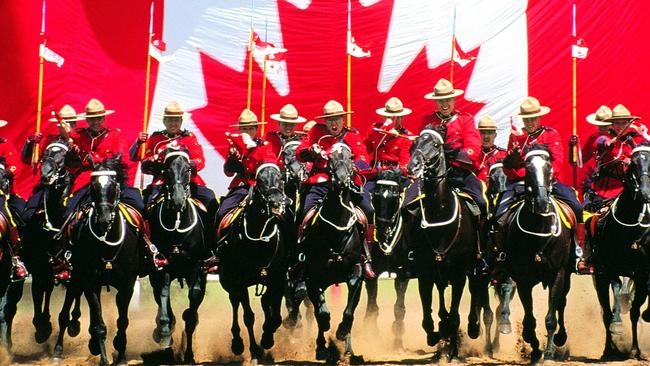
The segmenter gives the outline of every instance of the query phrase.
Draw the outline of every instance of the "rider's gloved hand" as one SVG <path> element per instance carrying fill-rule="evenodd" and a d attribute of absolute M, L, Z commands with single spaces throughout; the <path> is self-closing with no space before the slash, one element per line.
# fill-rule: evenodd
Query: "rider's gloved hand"
<path fill-rule="evenodd" d="M 28 137 L 28 141 L 34 143 L 38 143 L 42 140 L 43 136 L 43 133 L 38 132 Z"/>
<path fill-rule="evenodd" d="M 456 160 L 461 150 L 460 148 L 453 148 L 449 145 L 445 145 L 444 148 L 444 152 L 445 156 L 448 161 L 452 161 Z"/>
<path fill-rule="evenodd" d="M 522 162 L 522 158 L 520 152 L 519 154 L 519 149 L 514 149 L 504 158 L 503 163 L 504 167 L 510 169 L 516 169 L 520 167 Z"/>
<path fill-rule="evenodd" d="M 138 144 L 141 144 L 145 143 L 148 139 L 148 134 L 145 132 L 139 132 L 137 140 Z"/>

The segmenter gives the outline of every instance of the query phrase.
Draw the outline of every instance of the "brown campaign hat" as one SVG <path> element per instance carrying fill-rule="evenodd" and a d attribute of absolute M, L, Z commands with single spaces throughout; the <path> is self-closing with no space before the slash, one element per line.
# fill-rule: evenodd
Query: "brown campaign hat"
<path fill-rule="evenodd" d="M 74 108 L 67 104 L 60 109 L 58 113 L 59 117 L 65 121 L 66 122 L 71 122 L 80 120 L 83 119 L 79 117 L 74 109 Z M 47 121 L 52 122 L 57 122 L 59 121 L 55 118 L 51 118 Z"/>
<path fill-rule="evenodd" d="M 522 118 L 530 118 L 537 117 L 545 115 L 549 113 L 551 109 L 546 106 L 541 106 L 539 100 L 533 97 L 527 97 L 521 104 L 519 110 L 512 115 Z"/>
<path fill-rule="evenodd" d="M 630 111 L 623 105 L 621 104 L 617 104 L 612 110 L 612 116 L 607 120 L 626 119 L 638 119 L 641 117 L 636 116 L 632 116 Z"/>
<path fill-rule="evenodd" d="M 176 101 L 170 101 L 166 106 L 163 113 L 157 113 L 156 115 L 160 117 L 186 117 L 190 116 L 190 113 L 185 112 L 180 104 Z"/>
<path fill-rule="evenodd" d="M 287 104 L 281 109 L 279 114 L 271 114 L 270 118 L 280 122 L 293 123 L 301 123 L 306 121 L 306 118 L 299 116 L 297 109 L 291 104 Z"/>
<path fill-rule="evenodd" d="M 106 110 L 102 102 L 94 98 L 87 103 L 85 110 L 85 112 L 78 115 L 79 119 L 87 118 L 91 118 L 105 116 L 111 114 L 115 112 L 114 110 Z"/>
<path fill-rule="evenodd" d="M 609 120 L 612 116 L 612 111 L 608 106 L 603 105 L 599 107 L 596 113 L 591 114 L 586 117 L 586 121 L 591 124 L 599 126 L 607 126 L 613 124 Z"/>
<path fill-rule="evenodd" d="M 345 111 L 342 105 L 338 102 L 334 100 L 329 100 L 325 105 L 323 109 L 323 115 L 315 117 L 317 119 L 332 117 L 336 116 L 345 115 L 353 113 L 353 111 Z"/>
<path fill-rule="evenodd" d="M 479 119 L 478 126 L 478 130 L 491 131 L 496 131 L 497 129 L 497 125 L 493 118 L 489 115 L 485 115 Z"/>
<path fill-rule="evenodd" d="M 449 81 L 443 78 L 438 81 L 434 87 L 434 91 L 424 96 L 425 99 L 433 99 L 433 100 L 454 98 L 461 95 L 465 92 L 460 89 L 454 89 L 453 84 Z"/>
<path fill-rule="evenodd" d="M 376 110 L 376 113 L 382 116 L 389 117 L 405 116 L 412 113 L 411 109 L 403 107 L 401 100 L 395 97 L 391 97 L 386 103 L 384 108 L 380 108 Z"/>
<path fill-rule="evenodd" d="M 254 112 L 248 109 L 244 109 L 240 115 L 238 119 L 238 123 L 236 124 L 230 125 L 231 127 L 254 126 L 265 124 L 268 122 L 259 122 L 257 117 Z"/>

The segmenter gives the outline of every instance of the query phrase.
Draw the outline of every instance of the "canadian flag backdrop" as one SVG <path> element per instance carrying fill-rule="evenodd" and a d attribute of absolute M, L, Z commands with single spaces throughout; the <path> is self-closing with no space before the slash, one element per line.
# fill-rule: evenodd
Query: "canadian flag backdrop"
<path fill-rule="evenodd" d="M 373 112 L 394 95 L 415 111 L 405 122 L 407 126 L 418 127 L 423 115 L 436 107 L 423 97 L 441 77 L 449 78 L 454 11 L 457 43 L 462 54 L 474 59 L 465 66 L 454 65 L 454 87 L 466 90 L 456 106 L 478 117 L 490 113 L 500 125 L 499 145 L 506 143 L 511 114 L 528 94 L 536 97 L 553 111 L 544 118 L 544 123 L 559 130 L 566 142 L 572 130 L 572 2 L 564 0 L 525 1 L 517 0 L 351 0 L 352 36 L 360 47 L 371 52 L 371 57 L 352 58 L 352 125 L 363 132 L 380 118 Z M 251 24 L 263 40 L 287 50 L 275 71 L 267 75 L 266 120 L 286 103 L 293 103 L 306 118 L 321 114 L 323 105 L 331 98 L 346 104 L 347 0 L 313 0 L 154 0 L 154 32 L 166 42 L 165 62 L 152 61 L 149 106 L 154 113 L 163 110 L 166 103 L 177 99 L 191 114 L 184 127 L 196 133 L 204 148 L 208 164 L 202 175 L 217 193 L 224 194 L 227 180 L 222 171 L 223 155 L 227 149 L 224 135 L 246 104 L 248 77 L 247 49 Z M 43 130 L 54 133 L 55 126 L 47 122 L 50 104 L 59 109 L 66 102 L 81 112 L 89 98 L 99 98 L 107 108 L 118 111 L 106 119 L 112 127 L 120 128 L 130 144 L 142 127 L 151 1 L 147 0 L 48 0 L 46 10 L 46 46 L 64 58 L 64 64 L 44 63 L 43 104 Z M 650 78 L 647 68 L 650 34 L 644 21 L 650 16 L 650 1 L 597 1 L 577 0 L 577 35 L 589 44 L 589 57 L 577 61 L 578 131 L 583 141 L 596 129 L 583 120 L 602 104 L 613 106 L 622 102 L 636 115 L 645 116 L 650 112 L 647 88 Z M 0 117 L 10 123 L 0 133 L 19 147 L 35 131 L 42 0 L 0 1 L 0 22 L 3 30 L 0 44 Z M 253 63 L 252 108 L 261 118 L 263 56 L 256 56 Z M 28 194 L 33 181 L 30 168 L 18 180 L 19 193 Z M 152 114 L 148 132 L 162 128 L 162 122 Z M 273 121 L 265 126 L 267 131 L 275 129 Z M 569 181 L 569 166 L 562 175 Z M 138 177 L 134 166 L 132 178 Z"/>

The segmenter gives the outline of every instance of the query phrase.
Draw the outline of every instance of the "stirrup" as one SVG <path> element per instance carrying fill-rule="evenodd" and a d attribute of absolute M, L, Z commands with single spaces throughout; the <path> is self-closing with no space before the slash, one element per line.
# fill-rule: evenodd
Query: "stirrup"
<path fill-rule="evenodd" d="M 11 282 L 15 282 L 24 281 L 27 277 L 29 274 L 24 264 L 20 259 L 19 257 L 13 257 L 12 260 L 11 278 Z"/>
<path fill-rule="evenodd" d="M 367 279 L 375 279 L 376 277 L 376 275 L 373 269 L 372 268 L 371 263 L 370 261 L 366 259 L 363 264 L 362 266 L 364 274 Z"/>
<path fill-rule="evenodd" d="M 154 266 L 156 270 L 162 270 L 165 266 L 169 264 L 169 260 L 165 258 L 163 254 L 159 252 L 157 248 L 154 244 L 149 244 L 148 248 L 151 253 Z"/>
<path fill-rule="evenodd" d="M 594 273 L 594 269 L 593 265 L 588 265 L 584 259 L 580 258 L 577 263 L 576 266 L 576 274 L 581 275 L 593 275 Z"/>
<path fill-rule="evenodd" d="M 209 274 L 218 274 L 220 271 L 220 258 L 215 255 L 213 255 L 203 261 L 202 269 L 204 273 Z"/>
<path fill-rule="evenodd" d="M 55 283 L 66 283 L 70 282 L 71 278 L 71 271 L 67 269 L 64 269 L 59 272 L 54 274 L 54 277 Z"/>

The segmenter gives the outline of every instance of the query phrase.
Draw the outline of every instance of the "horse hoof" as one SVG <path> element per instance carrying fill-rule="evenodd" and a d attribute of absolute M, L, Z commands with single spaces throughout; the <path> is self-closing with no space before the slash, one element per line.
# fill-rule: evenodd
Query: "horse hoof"
<path fill-rule="evenodd" d="M 504 334 L 509 334 L 512 332 L 511 325 L 510 323 L 503 323 L 505 324 L 500 324 L 498 325 L 498 329 L 499 333 Z"/>
<path fill-rule="evenodd" d="M 565 332 L 560 332 L 554 336 L 553 341 L 554 345 L 558 347 L 562 347 L 566 344 L 567 338 L 567 333 Z"/>
<path fill-rule="evenodd" d="M 427 345 L 432 347 L 439 343 L 440 339 L 441 341 L 441 336 L 439 332 L 433 332 L 428 334 L 427 335 Z"/>
<path fill-rule="evenodd" d="M 270 333 L 264 332 L 261 339 L 261 345 L 264 349 L 268 350 L 274 346 L 274 337 L 272 333 Z"/>
<path fill-rule="evenodd" d="M 471 339 L 475 339 L 479 337 L 480 333 L 480 325 L 477 323 L 468 323 L 468 335 Z"/>
<path fill-rule="evenodd" d="M 350 332 L 351 325 L 352 324 L 348 325 L 348 322 L 342 322 L 338 327 L 336 333 L 336 338 L 341 341 L 345 340 L 348 335 Z"/>
<path fill-rule="evenodd" d="M 67 328 L 67 332 L 69 336 L 74 338 L 75 337 L 79 335 L 80 331 L 80 322 L 77 320 L 71 320 Z"/>
<path fill-rule="evenodd" d="M 623 323 L 621 322 L 612 322 L 611 324 L 610 322 L 609 330 L 612 335 L 619 335 L 623 334 Z"/>
<path fill-rule="evenodd" d="M 110 366 L 110 363 L 106 360 L 100 360 L 99 364 L 97 365 L 102 366 Z"/>
<path fill-rule="evenodd" d="M 322 313 L 317 316 L 317 321 L 319 330 L 323 332 L 327 332 L 330 328 L 330 314 L 328 313 Z"/>
<path fill-rule="evenodd" d="M 90 337 L 92 338 L 88 341 L 88 348 L 91 354 L 95 356 L 99 355 L 100 354 L 100 350 L 99 341 L 94 338 Z"/>
<path fill-rule="evenodd" d="M 533 349 L 531 353 L 531 362 L 535 362 L 539 361 L 542 355 L 542 354 L 541 350 L 537 349 Z"/>
<path fill-rule="evenodd" d="M 186 364 L 196 364 L 195 360 L 191 351 L 190 351 L 186 353 L 185 353 L 183 361 Z"/>
<path fill-rule="evenodd" d="M 41 323 L 37 328 L 37 329 L 34 335 L 35 339 L 35 341 L 39 344 L 41 344 L 48 340 L 52 332 L 52 326 L 50 322 L 49 321 L 47 322 Z"/>
<path fill-rule="evenodd" d="M 240 355 L 242 354 L 244 350 L 244 346 L 243 341 L 241 338 L 233 338 L 231 345 L 231 351 L 236 355 Z"/>
<path fill-rule="evenodd" d="M 321 361 L 325 361 L 327 360 L 329 356 L 329 352 L 324 348 L 317 348 L 316 353 L 316 360 Z"/>
<path fill-rule="evenodd" d="M 262 358 L 264 354 L 263 350 L 257 345 L 255 344 L 250 347 L 250 350 L 251 358 L 255 359 L 259 359 L 258 360 Z"/>
<path fill-rule="evenodd" d="M 644 311 L 643 311 L 641 316 L 644 322 L 646 322 L 650 323 L 650 308 L 649 308 Z"/>

